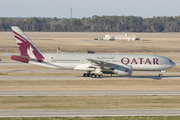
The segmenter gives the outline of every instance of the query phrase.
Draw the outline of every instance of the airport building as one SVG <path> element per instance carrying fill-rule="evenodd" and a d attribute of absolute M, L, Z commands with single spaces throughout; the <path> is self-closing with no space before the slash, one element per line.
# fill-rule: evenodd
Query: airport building
<path fill-rule="evenodd" d="M 104 35 L 106 36 L 102 39 L 105 40 L 110 40 L 108 41 L 117 40 L 125 40 L 132 41 L 130 40 L 134 41 L 136 39 L 136 35 L 133 35 L 123 34 L 121 35 Z"/>

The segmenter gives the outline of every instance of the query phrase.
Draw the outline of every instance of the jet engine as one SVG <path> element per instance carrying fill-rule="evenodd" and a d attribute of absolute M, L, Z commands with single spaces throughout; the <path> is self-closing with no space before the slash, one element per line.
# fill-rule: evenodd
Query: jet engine
<path fill-rule="evenodd" d="M 131 76 L 133 68 L 132 70 L 132 66 L 124 65 L 118 65 L 118 67 L 117 65 L 115 69 L 114 67 L 114 70 L 112 72 L 119 76 Z"/>

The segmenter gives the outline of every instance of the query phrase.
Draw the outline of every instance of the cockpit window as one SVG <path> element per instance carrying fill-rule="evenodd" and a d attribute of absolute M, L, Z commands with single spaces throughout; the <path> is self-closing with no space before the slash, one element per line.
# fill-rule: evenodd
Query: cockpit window
<path fill-rule="evenodd" d="M 169 59 L 169 62 L 171 62 L 173 61 Z"/>

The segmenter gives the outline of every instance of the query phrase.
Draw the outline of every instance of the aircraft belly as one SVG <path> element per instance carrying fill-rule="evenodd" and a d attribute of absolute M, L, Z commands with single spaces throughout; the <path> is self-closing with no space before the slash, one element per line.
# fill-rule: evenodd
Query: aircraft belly
<path fill-rule="evenodd" d="M 136 71 L 159 71 L 169 69 L 171 68 L 171 65 L 132 65 L 133 70 Z"/>
<path fill-rule="evenodd" d="M 62 67 L 66 69 L 75 69 L 73 68 L 77 66 L 81 63 L 52 63 Z"/>

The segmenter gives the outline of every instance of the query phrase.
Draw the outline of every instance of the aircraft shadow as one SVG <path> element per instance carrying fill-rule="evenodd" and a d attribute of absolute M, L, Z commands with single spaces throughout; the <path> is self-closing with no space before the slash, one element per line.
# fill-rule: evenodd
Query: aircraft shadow
<path fill-rule="evenodd" d="M 119 78 L 117 77 L 123 78 L 136 79 L 152 79 L 156 80 L 167 79 L 172 78 L 170 79 L 175 79 L 180 78 L 180 76 L 162 76 L 162 78 L 161 78 L 157 76 L 130 76 L 126 77 L 120 76 L 104 76 L 104 78 L 112 78 L 110 77 L 115 78 Z"/>
<path fill-rule="evenodd" d="M 152 41 L 150 40 L 140 40 L 143 41 Z"/>
<path fill-rule="evenodd" d="M 102 78 L 95 78 L 96 79 L 103 79 L 103 78 L 107 79 L 108 78 L 109 79 L 113 78 L 111 79 L 117 79 L 117 78 L 121 79 L 125 78 L 123 79 L 151 79 L 155 80 L 168 79 L 180 79 L 180 76 L 164 76 L 161 78 L 157 76 L 127 76 L 129 77 L 123 76 L 105 76 Z M 75 76 L 78 77 L 84 77 L 82 76 Z"/>

